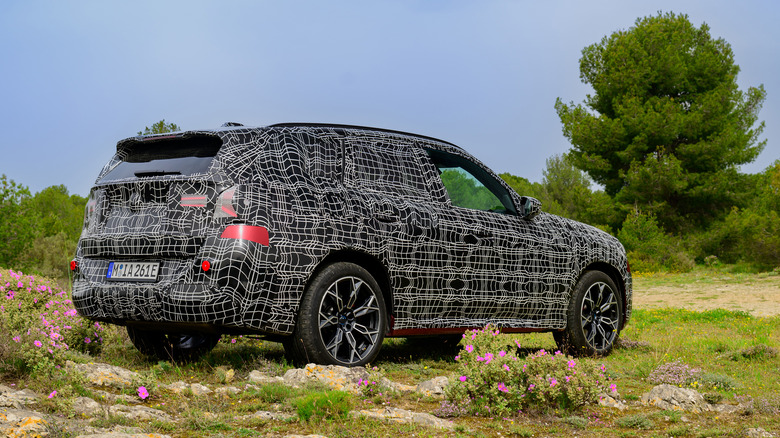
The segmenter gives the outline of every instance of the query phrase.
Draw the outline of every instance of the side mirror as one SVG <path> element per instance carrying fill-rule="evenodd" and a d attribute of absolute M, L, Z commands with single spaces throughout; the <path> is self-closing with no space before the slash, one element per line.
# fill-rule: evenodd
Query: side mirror
<path fill-rule="evenodd" d="M 523 196 L 520 200 L 520 217 L 526 220 L 531 220 L 537 216 L 541 211 L 541 202 L 535 198 Z"/>

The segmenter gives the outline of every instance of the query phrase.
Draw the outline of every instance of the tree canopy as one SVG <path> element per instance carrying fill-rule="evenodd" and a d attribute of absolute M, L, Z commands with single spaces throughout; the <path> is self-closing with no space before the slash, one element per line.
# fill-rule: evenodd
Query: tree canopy
<path fill-rule="evenodd" d="M 165 123 L 164 118 L 158 122 L 153 124 L 151 128 L 147 126 L 144 131 L 138 131 L 138 135 L 143 135 L 158 134 L 178 131 L 182 129 L 174 123 Z"/>
<path fill-rule="evenodd" d="M 582 104 L 565 104 L 558 98 L 555 107 L 563 125 L 563 132 L 572 144 L 571 159 L 619 203 L 655 215 L 662 226 L 669 231 L 680 231 L 690 226 L 701 228 L 713 219 L 725 216 L 733 206 L 741 204 L 740 192 L 745 192 L 747 183 L 738 171 L 740 165 L 753 161 L 763 149 L 765 141 L 758 141 L 765 123 L 757 123 L 758 113 L 765 98 L 763 85 L 740 91 L 736 81 L 739 70 L 729 44 L 722 39 L 712 37 L 706 23 L 696 29 L 686 15 L 661 14 L 641 18 L 629 29 L 616 32 L 583 49 L 580 61 L 580 79 L 595 90 Z"/>

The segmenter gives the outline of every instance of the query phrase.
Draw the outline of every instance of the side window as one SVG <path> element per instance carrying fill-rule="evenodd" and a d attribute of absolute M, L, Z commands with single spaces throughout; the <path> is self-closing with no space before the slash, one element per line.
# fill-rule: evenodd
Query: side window
<path fill-rule="evenodd" d="M 422 169 L 421 152 L 418 148 L 395 144 L 387 144 L 379 142 L 371 144 L 359 143 L 353 143 L 353 151 L 355 167 L 355 184 L 360 188 L 394 194 L 406 197 L 430 199 L 429 190 Z"/>
<path fill-rule="evenodd" d="M 307 169 L 310 176 L 316 180 L 324 182 L 334 182 L 341 181 L 342 176 L 343 162 L 342 146 L 337 139 L 328 138 L 324 136 L 318 138 L 306 136 L 303 140 L 306 157 Z"/>
<path fill-rule="evenodd" d="M 501 213 L 516 213 L 512 199 L 507 189 L 495 179 L 495 177 L 476 164 L 466 158 L 441 151 L 431 149 L 427 149 L 428 154 L 439 172 L 443 184 L 452 204 L 459 207 Z"/>

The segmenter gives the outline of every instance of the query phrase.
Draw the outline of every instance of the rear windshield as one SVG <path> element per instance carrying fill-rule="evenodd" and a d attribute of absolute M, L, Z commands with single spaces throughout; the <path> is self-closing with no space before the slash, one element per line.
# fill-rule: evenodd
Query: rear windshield
<path fill-rule="evenodd" d="M 128 153 L 124 160 L 105 175 L 99 182 L 122 180 L 133 178 L 153 177 L 167 175 L 190 175 L 207 173 L 214 157 L 220 149 L 222 142 L 217 136 L 194 136 L 192 137 L 178 137 L 165 139 L 131 143 L 122 145 L 121 149 Z"/>

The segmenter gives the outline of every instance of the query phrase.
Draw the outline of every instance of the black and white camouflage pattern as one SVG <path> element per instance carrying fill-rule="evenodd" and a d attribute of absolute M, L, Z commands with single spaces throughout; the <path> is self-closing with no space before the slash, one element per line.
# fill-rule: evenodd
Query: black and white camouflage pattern
<path fill-rule="evenodd" d="M 596 267 L 611 274 L 623 295 L 625 323 L 630 316 L 632 301 L 631 279 L 623 246 L 613 237 L 590 226 L 542 212 L 530 221 L 516 215 L 454 207 L 425 148 L 462 156 L 483 165 L 454 145 L 425 137 L 380 130 L 326 125 L 279 125 L 262 128 L 233 127 L 181 134 L 219 136 L 224 144 L 206 172 L 197 175 L 136 177 L 100 182 L 126 155 L 125 147 L 139 140 L 132 138 L 118 142 L 118 152 L 102 170 L 91 193 L 85 224 L 77 250 L 73 302 L 79 313 L 88 318 L 124 324 L 131 321 L 209 324 L 222 332 L 249 332 L 286 335 L 293 332 L 299 303 L 312 274 L 324 264 L 346 259 L 366 266 L 382 286 L 391 320 L 389 335 L 419 334 L 493 324 L 509 329 L 555 330 L 566 327 L 566 311 L 571 291 L 583 272 Z M 160 273 L 157 282 L 110 282 L 105 279 L 109 261 L 160 261 Z M 225 226 L 238 223 L 268 228 L 269 246 L 245 240 L 220 238 Z M 236 218 L 214 218 L 218 194 L 233 186 Z M 182 196 L 205 196 L 205 207 L 181 207 Z M 165 148 L 167 139 L 143 138 L 144 143 Z M 212 268 L 206 273 L 200 268 L 202 260 L 209 260 Z"/>

